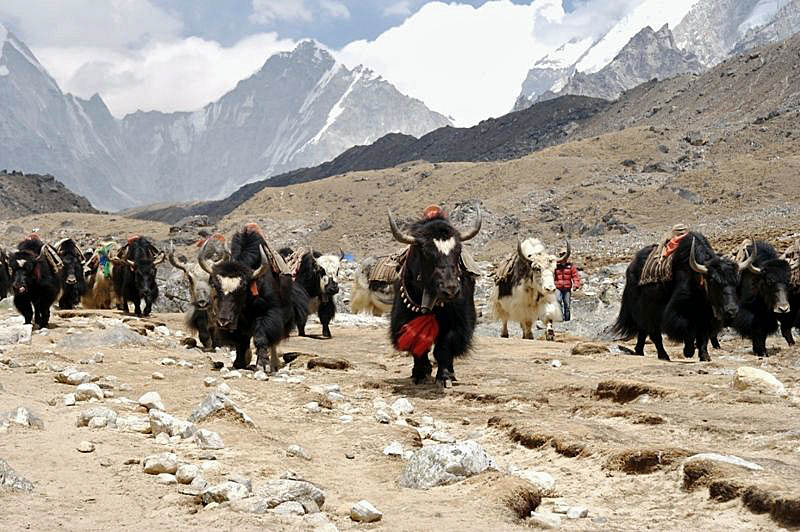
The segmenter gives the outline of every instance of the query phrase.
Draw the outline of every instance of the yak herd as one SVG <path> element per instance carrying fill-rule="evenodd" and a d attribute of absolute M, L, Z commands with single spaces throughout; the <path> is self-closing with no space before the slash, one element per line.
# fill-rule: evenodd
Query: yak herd
<path fill-rule="evenodd" d="M 84 253 L 71 238 L 50 246 L 33 233 L 8 254 L 0 248 L 0 300 L 11 291 L 16 308 L 28 324 L 48 328 L 51 306 L 118 309 L 128 313 L 132 302 L 136 317 L 149 315 L 160 291 L 156 282 L 157 266 L 166 259 L 186 276 L 192 300 L 185 321 L 207 350 L 226 345 L 236 350 L 234 368 L 246 368 L 252 363 L 251 342 L 255 349 L 256 367 L 273 372 L 279 368 L 278 346 L 295 328 L 303 337 L 309 312 L 319 315 L 324 337 L 331 337 L 330 324 L 336 310 L 333 299 L 338 290 L 338 276 L 343 253 L 325 255 L 311 250 L 273 252 L 259 227 L 250 223 L 233 235 L 228 246 L 222 235 L 214 235 L 203 242 L 194 265 L 177 260 L 172 245 L 166 254 L 144 236 L 133 236 L 121 247 L 110 241 Z M 627 269 L 620 311 L 609 333 L 619 339 L 636 338 L 635 354 L 642 355 L 649 336 L 660 359 L 670 360 L 662 342 L 662 334 L 684 345 L 683 356 L 709 361 L 708 343 L 719 348 L 718 335 L 725 326 L 752 340 L 754 354 L 767 357 L 766 337 L 780 329 L 788 344 L 793 345 L 792 327 L 800 327 L 800 240 L 780 255 L 769 242 L 750 240 L 737 257 L 719 255 L 701 233 L 687 232 L 673 242 L 670 276 L 658 282 L 646 281 L 643 272 L 657 244 L 638 251 Z M 445 386 L 456 379 L 453 360 L 471 350 L 477 318 L 474 296 L 478 274 L 461 245 L 480 233 L 482 217 L 478 208 L 474 226 L 463 232 L 452 225 L 442 208 L 428 207 L 422 217 L 403 231 L 389 212 L 389 228 L 395 240 L 407 247 L 395 257 L 389 276 L 379 279 L 368 276 L 376 258 L 366 260 L 357 274 L 352 293 L 353 310 L 390 315 L 389 334 L 395 349 L 413 354 L 412 380 L 420 384 L 432 375 L 431 351 L 437 367 L 435 383 Z M 553 338 L 552 323 L 560 319 L 553 280 L 556 259 L 537 238 L 521 241 L 496 277 L 490 304 L 496 318 L 502 322 L 502 336 L 508 336 L 507 321 L 519 321 L 524 338 L 532 338 L 532 324 L 542 321 L 548 340 Z"/>

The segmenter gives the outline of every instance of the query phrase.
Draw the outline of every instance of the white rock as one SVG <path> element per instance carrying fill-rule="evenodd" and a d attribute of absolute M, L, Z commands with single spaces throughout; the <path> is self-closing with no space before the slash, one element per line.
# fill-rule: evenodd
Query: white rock
<path fill-rule="evenodd" d="M 165 326 L 161 325 L 154 327 L 154 332 L 155 332 L 164 336 L 170 336 L 170 329 Z"/>
<path fill-rule="evenodd" d="M 264 371 L 260 370 L 253 375 L 253 378 L 258 381 L 266 381 L 268 380 L 268 376 Z"/>
<path fill-rule="evenodd" d="M 195 465 L 191 464 L 181 464 L 178 468 L 175 476 L 178 483 L 183 484 L 191 484 L 199 476 L 200 472 L 199 468 Z"/>
<path fill-rule="evenodd" d="M 414 408 L 412 403 L 408 399 L 404 398 L 400 398 L 392 403 L 391 408 L 397 416 L 401 416 L 408 415 L 414 412 Z"/>
<path fill-rule="evenodd" d="M 108 424 L 108 419 L 104 417 L 96 417 L 91 419 L 90 419 L 88 424 L 88 428 L 93 429 L 105 428 Z"/>
<path fill-rule="evenodd" d="M 424 425 L 434 426 L 434 418 L 426 415 L 421 417 L 421 424 Z"/>
<path fill-rule="evenodd" d="M 300 480 L 284 479 L 273 480 L 261 485 L 254 489 L 254 495 L 259 498 L 264 500 L 267 507 L 273 508 L 287 501 L 294 501 L 299 502 L 304 505 L 315 505 L 315 508 L 322 508 L 325 501 L 325 496 L 324 492 L 314 485 L 308 482 Z"/>
<path fill-rule="evenodd" d="M 93 407 L 85 410 L 80 413 L 77 420 L 77 427 L 89 426 L 91 421 L 96 418 L 102 418 L 106 420 L 105 424 L 111 424 L 115 423 L 117 416 L 116 412 L 106 407 L 99 406 L 97 407 Z"/>
<path fill-rule="evenodd" d="M 581 506 L 574 506 L 570 507 L 566 513 L 567 519 L 577 519 L 584 518 L 588 517 L 588 508 Z"/>
<path fill-rule="evenodd" d="M 238 379 L 242 377 L 242 373 L 238 370 L 234 370 L 228 372 L 223 375 L 223 379 Z"/>
<path fill-rule="evenodd" d="M 286 452 L 287 456 L 294 457 L 298 457 L 307 460 L 312 460 L 311 455 L 302 447 L 298 445 L 294 444 L 288 447 Z"/>
<path fill-rule="evenodd" d="M 223 382 L 218 385 L 216 389 L 220 394 L 226 395 L 231 394 L 232 390 L 228 384 Z"/>
<path fill-rule="evenodd" d="M 307 403 L 304 405 L 304 409 L 309 412 L 314 413 L 318 413 L 322 410 L 318 402 L 314 401 Z"/>
<path fill-rule="evenodd" d="M 539 488 L 543 495 L 554 493 L 556 483 L 555 479 L 549 473 L 530 469 L 523 469 L 521 470 L 513 470 L 512 474 L 520 477 L 528 481 L 535 486 Z"/>
<path fill-rule="evenodd" d="M 78 385 L 91 382 L 92 377 L 89 373 L 76 371 L 74 368 L 67 368 L 60 373 L 56 374 L 55 378 L 56 382 L 72 385 Z"/>
<path fill-rule="evenodd" d="M 154 409 L 163 411 L 167 410 L 158 392 L 152 391 L 146 393 L 139 398 L 138 404 L 148 410 Z"/>
<path fill-rule="evenodd" d="M 76 401 L 86 401 L 93 399 L 102 400 L 104 396 L 103 392 L 98 385 L 91 383 L 85 383 L 77 386 L 75 393 L 75 397 Z"/>
<path fill-rule="evenodd" d="M 198 429 L 194 436 L 196 444 L 202 449 L 222 449 L 225 447 L 222 439 L 218 433 L 205 429 Z"/>
<path fill-rule="evenodd" d="M 721 462 L 737 466 L 752 471 L 759 471 L 763 470 L 763 467 L 757 464 L 732 455 L 725 455 L 714 453 L 701 453 L 688 457 L 684 463 L 699 460 L 704 460 L 717 462 Z"/>
<path fill-rule="evenodd" d="M 441 485 L 450 484 L 482 472 L 491 468 L 496 468 L 495 462 L 477 442 L 467 440 L 458 443 L 429 445 L 417 450 L 407 463 L 400 480 L 401 486 L 419 489 L 424 489 Z"/>
<path fill-rule="evenodd" d="M 165 358 L 161 359 L 160 364 L 166 366 L 173 366 L 177 364 L 176 360 L 172 358 Z"/>
<path fill-rule="evenodd" d="M 184 360 L 182 360 L 177 363 L 178 367 L 180 367 L 188 369 L 192 369 L 194 364 L 190 361 Z"/>
<path fill-rule="evenodd" d="M 353 521 L 368 523 L 378 521 L 382 519 L 383 514 L 372 505 L 372 504 L 365 500 L 362 500 L 354 504 L 351 509 L 350 516 Z"/>
<path fill-rule="evenodd" d="M 209 387 L 211 387 L 215 385 L 217 381 L 215 378 L 211 377 L 207 377 L 203 380 L 204 386 Z"/>
<path fill-rule="evenodd" d="M 86 441 L 81 441 L 77 447 L 77 450 L 82 453 L 90 453 L 94 451 L 95 450 L 95 446 L 92 442 Z"/>
<path fill-rule="evenodd" d="M 76 403 L 76 398 L 74 393 L 69 393 L 71 394 L 66 394 L 64 397 L 64 405 L 67 406 L 74 406 Z"/>
<path fill-rule="evenodd" d="M 91 360 L 95 363 L 103 363 L 104 359 L 104 354 L 101 352 L 97 352 L 92 355 Z"/>
<path fill-rule="evenodd" d="M 567 514 L 571 506 L 565 501 L 561 500 L 553 501 L 553 513 L 558 514 Z"/>
<path fill-rule="evenodd" d="M 190 437 L 196 432 L 196 427 L 191 423 L 177 418 L 159 410 L 151 409 L 149 412 L 149 416 L 151 428 L 151 432 L 155 435 L 163 432 L 168 434 L 168 436 L 179 436 L 185 439 Z"/>
<path fill-rule="evenodd" d="M 456 441 L 456 438 L 448 432 L 441 430 L 437 430 L 430 435 L 430 439 L 442 443 L 452 443 Z"/>
<path fill-rule="evenodd" d="M 213 502 L 220 503 L 228 501 L 240 499 L 246 497 L 249 493 L 247 487 L 236 482 L 226 481 L 224 483 L 206 488 L 201 495 L 204 504 L 209 504 Z"/>
<path fill-rule="evenodd" d="M 389 456 L 403 456 L 404 452 L 403 447 L 401 443 L 396 441 L 393 441 L 383 449 L 383 454 Z"/>
<path fill-rule="evenodd" d="M 173 485 L 177 484 L 176 476 L 168 473 L 162 473 L 157 476 L 157 483 L 164 485 Z"/>
<path fill-rule="evenodd" d="M 278 505 L 274 507 L 273 511 L 278 514 L 285 515 L 305 515 L 306 511 L 302 504 L 298 502 L 294 501 L 288 501 Z"/>
<path fill-rule="evenodd" d="M 149 418 L 150 417 L 130 415 L 132 416 L 118 416 L 116 419 L 116 426 L 119 431 L 126 432 L 148 434 L 151 432 L 151 426 Z"/>
<path fill-rule="evenodd" d="M 209 473 L 216 473 L 221 471 L 221 465 L 216 461 L 206 461 L 201 464 L 201 468 L 204 472 Z"/>
<path fill-rule="evenodd" d="M 145 473 L 155 475 L 163 473 L 175 474 L 178 468 L 177 457 L 174 453 L 168 453 L 170 452 L 156 455 L 152 455 L 145 457 L 143 464 L 143 469 Z"/>
<path fill-rule="evenodd" d="M 757 368 L 749 367 L 739 367 L 736 371 L 733 382 L 733 388 L 740 390 L 754 390 L 773 395 L 782 396 L 786 396 L 787 394 L 784 384 L 780 382 L 777 378 L 768 372 Z"/>
<path fill-rule="evenodd" d="M 343 415 L 339 417 L 339 421 L 344 424 L 348 424 L 353 422 L 353 416 L 349 415 Z"/>
<path fill-rule="evenodd" d="M 375 413 L 375 419 L 380 423 L 386 424 L 390 423 L 392 419 L 392 415 L 388 411 L 384 409 L 378 409 Z"/>
<path fill-rule="evenodd" d="M 550 364 L 553 368 L 560 368 L 562 364 L 560 360 L 556 359 L 555 359 L 551 361 Z"/>
<path fill-rule="evenodd" d="M 158 372 L 153 372 L 151 376 L 153 380 L 165 380 L 165 376 L 162 373 Z"/>
<path fill-rule="evenodd" d="M 548 514 L 537 512 L 531 512 L 529 520 L 539 527 L 545 529 L 558 529 L 561 525 L 561 519 L 558 515 L 552 514 Z"/>
<path fill-rule="evenodd" d="M 160 445 L 170 445 L 171 441 L 169 435 L 163 432 L 158 434 L 155 437 L 155 442 Z"/>

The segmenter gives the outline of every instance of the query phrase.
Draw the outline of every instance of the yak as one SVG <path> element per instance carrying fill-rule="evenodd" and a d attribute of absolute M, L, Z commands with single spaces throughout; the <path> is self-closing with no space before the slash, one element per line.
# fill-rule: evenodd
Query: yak
<path fill-rule="evenodd" d="M 20 243 L 17 250 L 10 258 L 12 285 L 15 306 L 24 318 L 27 325 L 33 323 L 36 327 L 45 328 L 49 327 L 50 308 L 60 296 L 61 286 L 58 258 L 56 253 L 52 251 L 36 236 L 33 235 Z"/>
<path fill-rule="evenodd" d="M 779 324 L 777 316 L 790 315 L 790 305 L 788 297 L 788 289 L 790 278 L 790 267 L 787 261 L 780 258 L 774 247 L 767 242 L 751 240 L 752 244 L 747 246 L 749 266 L 742 271 L 739 286 L 739 295 L 740 303 L 739 310 L 731 325 L 741 336 L 752 340 L 753 352 L 760 357 L 768 356 L 765 337 L 776 332 Z"/>
<path fill-rule="evenodd" d="M 443 210 L 435 205 L 425 209 L 423 218 L 412 225 L 407 233 L 401 232 L 389 210 L 389 224 L 392 235 L 399 242 L 409 246 L 399 277 L 395 284 L 395 297 L 390 320 L 390 338 L 397 351 L 410 352 L 414 357 L 412 379 L 416 385 L 423 382 L 433 373 L 428 354 L 434 344 L 433 354 L 438 366 L 435 382 L 441 386 L 449 386 L 456 380 L 453 364 L 453 358 L 466 354 L 471 349 L 476 322 L 476 311 L 474 301 L 475 277 L 462 265 L 462 244 L 476 236 L 481 228 L 482 217 L 479 207 L 474 227 L 464 234 L 452 226 Z"/>
<path fill-rule="evenodd" d="M 510 271 L 505 275 L 501 274 L 496 280 L 491 300 L 495 317 L 502 321 L 501 337 L 508 338 L 507 322 L 511 320 L 519 322 L 522 329 L 524 339 L 533 339 L 532 326 L 539 319 L 546 325 L 546 339 L 554 340 L 553 322 L 562 319 L 557 303 L 554 276 L 556 266 L 556 256 L 547 253 L 544 245 L 537 238 L 529 238 L 518 243 L 516 253 L 507 259 Z M 571 250 L 567 241 L 567 258 Z"/>
<path fill-rule="evenodd" d="M 397 274 L 396 269 L 387 270 L 388 265 L 397 266 L 397 259 L 402 253 L 389 255 L 365 258 L 359 265 L 358 271 L 356 272 L 351 295 L 351 309 L 354 314 L 365 313 L 375 316 L 382 316 L 391 313 L 395 294 L 394 290 Z M 383 275 L 376 279 L 374 273 L 379 270 L 384 273 L 389 271 L 390 275 Z"/>
<path fill-rule="evenodd" d="M 84 274 L 84 255 L 72 239 L 68 238 L 60 241 L 55 247 L 58 254 L 63 264 L 60 275 L 62 286 L 61 296 L 59 300 L 59 308 L 63 310 L 76 308 L 87 291 L 87 286 Z"/>
<path fill-rule="evenodd" d="M 185 324 L 191 330 L 196 331 L 205 350 L 213 350 L 216 346 L 214 341 L 210 310 L 211 300 L 211 287 L 208 274 L 203 271 L 198 271 L 184 263 L 178 262 L 174 255 L 174 247 L 171 243 L 168 259 L 172 266 L 182 271 L 189 284 L 191 308 L 185 313 Z"/>
<path fill-rule="evenodd" d="M 11 272 L 6 253 L 4 249 L 0 246 L 0 302 L 7 296 L 11 286 Z"/>
<path fill-rule="evenodd" d="M 637 253 L 627 270 L 620 311 L 612 330 L 617 338 L 624 339 L 637 338 L 635 354 L 644 356 L 644 345 L 648 334 L 657 350 L 659 360 L 670 360 L 662 342 L 662 332 L 670 338 L 684 343 L 684 356 L 692 357 L 696 348 L 701 361 L 710 361 L 708 346 L 709 337 L 717 333 L 717 323 L 734 319 L 739 309 L 737 290 L 739 272 L 747 268 L 752 262 L 752 258 L 740 263 L 718 256 L 702 233 L 690 232 L 679 241 L 672 260 L 672 280 L 640 285 L 643 266 L 656 244 L 644 248 Z"/>
<path fill-rule="evenodd" d="M 790 278 L 788 300 L 789 298 L 790 309 L 789 313 L 779 314 L 778 318 L 780 322 L 781 332 L 789 345 L 793 346 L 795 343 L 792 333 L 792 327 L 800 328 L 800 239 L 796 239 L 793 247 L 786 250 L 782 258 L 788 262 L 790 267 Z"/>
<path fill-rule="evenodd" d="M 113 250 L 116 244 L 112 242 L 106 242 L 101 244 L 86 258 L 84 274 L 87 286 L 87 290 L 81 300 L 82 307 L 90 309 L 112 309 L 117 303 L 117 299 L 112 281 L 114 265 L 113 260 Z"/>
<path fill-rule="evenodd" d="M 233 346 L 236 350 L 236 358 L 232 366 L 237 369 L 247 368 L 251 360 L 250 344 L 252 339 L 256 347 L 257 366 L 266 369 L 268 355 L 270 372 L 278 371 L 279 364 L 277 346 L 283 340 L 288 337 L 295 325 L 296 315 L 308 307 L 308 301 L 302 297 L 302 292 L 293 289 L 293 281 L 290 275 L 275 272 L 266 253 L 267 245 L 259 230 L 247 226 L 232 237 L 230 252 L 222 259 L 212 264 L 205 255 L 205 243 L 198 259 L 201 267 L 210 277 L 212 326 L 220 344 Z"/>
<path fill-rule="evenodd" d="M 308 310 L 303 314 L 317 313 L 322 326 L 322 335 L 326 338 L 332 338 L 329 324 L 335 316 L 336 308 L 334 297 L 339 291 L 338 280 L 339 272 L 344 253 L 340 251 L 340 255 L 330 254 L 323 254 L 312 250 L 302 253 L 301 257 L 296 257 L 297 264 L 294 274 L 294 280 L 296 289 L 304 291 L 309 303 Z M 296 324 L 299 336 L 305 336 L 305 330 L 306 322 L 298 318 Z M 287 259 L 295 255 L 290 248 L 283 248 L 279 253 Z"/>
<path fill-rule="evenodd" d="M 129 302 L 133 302 L 136 317 L 149 316 L 153 304 L 158 297 L 159 291 L 156 281 L 157 267 L 165 258 L 165 254 L 157 249 L 146 237 L 136 236 L 129 239 L 128 244 L 119 250 L 114 260 L 116 265 L 112 272 L 112 278 L 115 292 L 119 301 L 118 308 L 129 314 Z M 143 299 L 145 303 L 143 311 L 140 306 Z"/>

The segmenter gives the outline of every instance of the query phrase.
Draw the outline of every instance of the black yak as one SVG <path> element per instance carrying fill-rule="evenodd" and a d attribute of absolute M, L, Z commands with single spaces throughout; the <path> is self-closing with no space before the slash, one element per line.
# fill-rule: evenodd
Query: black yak
<path fill-rule="evenodd" d="M 0 301 L 6 298 L 11 287 L 11 273 L 10 266 L 8 262 L 8 257 L 4 249 L 0 246 Z"/>
<path fill-rule="evenodd" d="M 112 277 L 114 288 L 119 304 L 119 308 L 127 314 L 129 310 L 129 302 L 133 302 L 136 317 L 149 316 L 152 306 L 158 297 L 159 291 L 156 281 L 157 265 L 164 260 L 165 254 L 157 249 L 146 237 L 136 236 L 129 239 L 127 245 L 120 249 L 114 260 L 116 266 L 112 271 Z M 141 306 L 142 299 L 146 303 L 142 312 Z"/>
<path fill-rule="evenodd" d="M 288 248 L 284 248 L 279 251 L 283 257 L 290 260 L 294 265 L 294 279 L 296 289 L 303 290 L 309 302 L 308 308 L 305 314 L 317 313 L 322 327 L 322 335 L 327 338 L 332 338 L 329 324 L 335 316 L 336 308 L 334 297 L 339 291 L 338 278 L 340 267 L 344 254 L 322 254 L 313 250 L 309 251 L 298 250 L 298 257 Z M 305 336 L 305 320 L 298 319 L 296 324 L 299 336 Z"/>
<path fill-rule="evenodd" d="M 443 209 L 433 206 L 426 209 L 423 218 L 409 227 L 408 233 L 401 232 L 389 211 L 389 221 L 391 232 L 396 240 L 410 246 L 395 287 L 395 300 L 392 308 L 390 326 L 390 339 L 397 350 L 410 352 L 414 358 L 412 380 L 418 384 L 426 380 L 432 373 L 432 365 L 427 355 L 435 343 L 433 355 L 437 363 L 436 383 L 447 387 L 455 378 L 453 359 L 468 352 L 471 348 L 476 321 L 474 299 L 475 277 L 462 265 L 462 243 L 476 236 L 480 230 L 482 218 L 478 207 L 475 226 L 466 233 L 461 233 L 451 225 Z"/>
<path fill-rule="evenodd" d="M 60 274 L 62 289 L 59 305 L 59 309 L 72 309 L 76 308 L 87 291 L 87 286 L 84 274 L 84 255 L 73 240 L 68 238 L 61 241 L 55 246 L 59 256 L 63 264 Z"/>
<path fill-rule="evenodd" d="M 33 235 L 20 243 L 17 250 L 9 259 L 10 264 L 15 306 L 24 318 L 26 324 L 34 323 L 36 327 L 47 328 L 49 324 L 50 308 L 60 295 L 61 285 L 58 268 L 59 264 L 57 254 L 46 247 L 37 236 Z"/>
<path fill-rule="evenodd" d="M 742 271 L 739 287 L 740 308 L 731 325 L 741 336 L 752 339 L 753 351 L 759 357 L 768 356 L 766 348 L 766 337 L 778 330 L 778 316 L 790 314 L 790 304 L 788 298 L 788 289 L 790 278 L 790 267 L 787 261 L 780 258 L 772 245 L 763 241 L 755 241 L 755 252 L 752 244 L 747 247 L 748 259 L 753 258 L 748 268 Z"/>
<path fill-rule="evenodd" d="M 259 230 L 249 225 L 232 237 L 229 256 L 213 264 L 207 260 L 204 248 L 198 259 L 201 267 L 210 277 L 213 324 L 214 333 L 221 344 L 234 346 L 236 350 L 234 368 L 241 369 L 248 367 L 251 358 L 250 343 L 252 338 L 256 347 L 257 366 L 266 369 L 269 355 L 269 372 L 276 372 L 279 366 L 277 345 L 288 336 L 295 325 L 295 316 L 308 307 L 307 299 L 302 299 L 302 292 L 294 290 L 291 275 L 276 272 L 266 251 L 268 247 Z"/>
<path fill-rule="evenodd" d="M 694 350 L 698 350 L 700 361 L 710 361 L 707 344 L 710 336 L 716 334 L 720 323 L 734 319 L 739 309 L 737 293 L 739 271 L 748 267 L 752 259 L 739 264 L 731 260 L 718 256 L 704 236 L 695 232 L 690 232 L 678 242 L 672 261 L 672 280 L 639 285 L 644 265 L 655 245 L 648 246 L 637 253 L 626 272 L 626 280 L 620 311 L 612 330 L 617 338 L 626 339 L 637 337 L 636 355 L 644 356 L 644 343 L 648 335 L 656 347 L 659 359 L 670 360 L 662 342 L 662 332 L 673 340 L 684 342 L 684 356 L 693 356 Z"/>
<path fill-rule="evenodd" d="M 789 263 L 790 269 L 790 278 L 788 300 L 789 298 L 790 310 L 788 314 L 780 314 L 778 318 L 780 322 L 782 334 L 790 346 L 796 345 L 792 333 L 792 327 L 800 328 L 800 239 L 797 239 L 792 247 L 786 250 L 782 257 Z"/>

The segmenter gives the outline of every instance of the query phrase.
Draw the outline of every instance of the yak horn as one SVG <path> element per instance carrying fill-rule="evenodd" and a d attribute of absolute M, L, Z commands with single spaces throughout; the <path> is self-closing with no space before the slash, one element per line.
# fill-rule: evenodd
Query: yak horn
<path fill-rule="evenodd" d="M 396 223 L 391 212 L 391 210 L 387 209 L 388 217 L 391 230 L 393 236 L 397 241 L 405 244 L 412 245 L 416 243 L 416 239 L 413 237 L 405 234 L 401 232 Z"/>
<path fill-rule="evenodd" d="M 260 256 L 261 258 L 261 263 L 259 267 L 252 275 L 252 279 L 256 279 L 261 277 L 271 269 L 267 256 L 264 250 L 263 245 L 259 245 Z"/>
<path fill-rule="evenodd" d="M 473 238 L 477 235 L 481 228 L 482 222 L 482 213 L 479 205 L 476 204 L 476 208 L 477 218 L 474 226 L 468 233 L 459 233 L 460 240 L 463 242 L 467 241 Z"/>
<path fill-rule="evenodd" d="M 206 249 L 210 241 L 210 238 L 204 242 L 198 255 L 198 263 L 203 270 L 210 275 L 212 275 L 212 266 L 210 266 L 206 257 Z"/>
<path fill-rule="evenodd" d="M 345 256 L 344 252 L 340 246 L 339 248 L 340 256 L 340 260 L 344 260 Z"/>
<path fill-rule="evenodd" d="M 173 242 L 170 242 L 170 247 L 169 252 L 167 256 L 170 264 L 174 267 L 181 270 L 188 275 L 188 272 L 186 267 L 175 259 L 174 252 L 175 254 L 175 250 Z"/>
<path fill-rule="evenodd" d="M 696 272 L 705 275 L 708 273 L 708 268 L 705 266 L 697 262 L 695 252 L 695 239 L 693 236 L 692 240 L 689 259 L 690 267 Z"/>
<path fill-rule="evenodd" d="M 740 271 L 745 268 L 751 272 L 758 275 L 762 273 L 762 269 L 753 265 L 755 259 L 757 255 L 757 246 L 756 241 L 751 235 L 751 239 L 753 248 L 747 259 L 742 264 L 740 267 Z"/>
<path fill-rule="evenodd" d="M 522 247 L 522 241 L 518 240 L 517 253 L 519 257 L 523 259 L 528 260 L 527 257 L 524 253 Z"/>
<path fill-rule="evenodd" d="M 571 247 L 570 243 L 568 239 L 565 239 L 566 243 L 566 255 L 563 260 L 565 261 L 569 260 L 569 259 L 571 255 Z"/>

